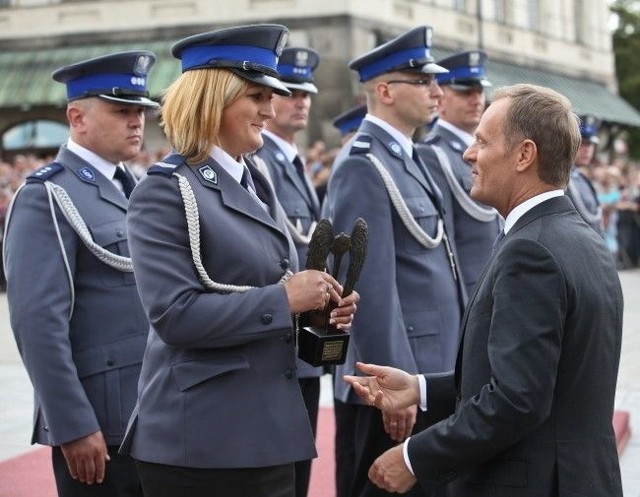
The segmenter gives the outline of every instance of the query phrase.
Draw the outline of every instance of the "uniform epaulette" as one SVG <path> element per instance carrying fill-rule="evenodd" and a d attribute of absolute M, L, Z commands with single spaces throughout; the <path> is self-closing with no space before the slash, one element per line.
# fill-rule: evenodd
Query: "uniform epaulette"
<path fill-rule="evenodd" d="M 349 153 L 350 155 L 361 154 L 365 154 L 369 152 L 371 148 L 372 138 L 371 136 L 363 134 L 358 134 L 355 138 L 353 142 Z"/>
<path fill-rule="evenodd" d="M 64 166 L 58 163 L 54 162 L 40 168 L 31 173 L 27 178 L 26 182 L 36 181 L 40 181 L 44 182 L 63 170 L 64 170 Z"/>
<path fill-rule="evenodd" d="M 151 166 L 146 173 L 153 175 L 162 175 L 170 177 L 177 168 L 184 163 L 184 157 L 178 154 L 174 153 L 165 157 L 160 161 Z"/>
<path fill-rule="evenodd" d="M 441 136 L 437 135 L 427 135 L 423 141 L 424 144 L 432 145 L 437 144 L 439 140 L 440 142 Z"/>

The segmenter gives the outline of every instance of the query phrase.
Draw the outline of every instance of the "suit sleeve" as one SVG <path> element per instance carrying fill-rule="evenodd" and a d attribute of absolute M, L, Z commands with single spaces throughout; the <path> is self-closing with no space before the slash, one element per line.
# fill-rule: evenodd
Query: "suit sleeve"
<path fill-rule="evenodd" d="M 19 350 L 33 386 L 45 419 L 38 420 L 40 425 L 46 424 L 49 435 L 54 445 L 59 445 L 100 430 L 95 413 L 84 391 L 75 366 L 71 348 L 69 318 L 72 302 L 72 297 L 69 278 L 54 225 L 45 187 L 40 183 L 28 183 L 16 194 L 5 238 L 5 260 L 8 284 L 8 300 L 11 324 Z M 74 274 L 78 238 L 56 207 L 57 221 L 70 269 Z"/>
<path fill-rule="evenodd" d="M 338 167 L 331 180 L 328 193 L 333 218 L 334 232 L 350 233 L 358 216 L 363 218 L 368 226 L 368 247 L 367 254 L 356 289 L 361 297 L 354 319 L 350 347 L 354 348 L 357 360 L 397 367 L 416 374 L 417 368 L 408 339 L 396 281 L 396 255 L 394 237 L 394 211 L 379 173 L 367 159 L 360 157 L 350 157 Z"/>
<path fill-rule="evenodd" d="M 277 283 L 243 292 L 217 293 L 208 291 L 199 280 L 194 264 L 190 247 L 184 205 L 176 181 L 151 174 L 139 184 L 132 196 L 127 218 L 129 241 L 136 279 L 143 306 L 154 329 L 166 343 L 179 348 L 194 348 L 227 347 L 265 338 L 271 334 L 281 334 L 282 330 L 293 327 L 284 285 Z"/>
<path fill-rule="evenodd" d="M 490 312 L 490 328 L 487 335 L 486 352 L 490 371 L 488 380 L 477 393 L 462 394 L 464 399 L 454 415 L 411 438 L 408 447 L 409 457 L 422 488 L 431 488 L 436 481 L 456 478 L 469 469 L 493 457 L 519 441 L 538 426 L 548 417 L 552 405 L 560 355 L 567 304 L 566 286 L 562 270 L 546 248 L 531 240 L 515 239 L 504 245 L 493 264 L 491 296 L 484 295 L 488 302 L 476 301 L 470 309 L 469 320 L 474 320 L 474 309 L 483 313 Z M 476 354 L 482 345 L 475 348 L 472 343 L 477 337 L 465 335 L 462 368 L 463 377 L 485 372 L 473 370 L 474 359 L 468 357 L 470 346 Z"/>

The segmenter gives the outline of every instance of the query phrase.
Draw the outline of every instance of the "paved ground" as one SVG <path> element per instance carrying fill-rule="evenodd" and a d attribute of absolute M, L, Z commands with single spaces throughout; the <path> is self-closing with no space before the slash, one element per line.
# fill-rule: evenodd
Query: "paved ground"
<path fill-rule="evenodd" d="M 624 493 L 625 497 L 640 497 L 640 270 L 620 272 L 625 297 L 625 323 L 622 354 L 616 402 L 616 407 L 630 412 L 630 425 L 635 434 L 631 436 L 621 459 Z M 29 443 L 31 426 L 32 392 L 30 384 L 19 357 L 9 326 L 6 299 L 3 293 L 0 297 L 0 462 L 35 449 Z M 321 402 L 324 407 L 331 407 L 332 403 L 328 377 L 324 377 Z M 331 451 L 325 451 L 323 457 L 330 456 Z M 4 476 L 0 468 L 0 480 Z"/>

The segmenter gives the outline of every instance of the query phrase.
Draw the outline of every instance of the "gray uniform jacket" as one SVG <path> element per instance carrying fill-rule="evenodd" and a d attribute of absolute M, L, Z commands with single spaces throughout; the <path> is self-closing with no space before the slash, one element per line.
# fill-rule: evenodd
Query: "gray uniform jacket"
<path fill-rule="evenodd" d="M 276 196 L 292 225 L 298 229 L 305 237 L 309 233 L 312 223 L 319 221 L 320 208 L 318 199 L 311 181 L 305 176 L 305 183 L 298 174 L 295 165 L 290 162 L 275 142 L 267 136 L 263 135 L 264 145 L 258 150 L 257 155 L 267 166 L 269 174 Z M 314 367 L 299 359 L 298 364 L 298 377 L 319 377 L 322 373 L 322 367 Z M 300 269 L 305 267 L 308 244 L 294 238 Z"/>
<path fill-rule="evenodd" d="M 175 155 L 164 161 L 179 164 L 176 168 L 153 166 L 132 195 L 128 220 L 132 256 L 142 302 L 152 325 L 140 379 L 138 400 L 121 450 L 142 461 L 195 468 L 240 468 L 273 466 L 312 458 L 316 455 L 312 433 L 297 380 L 292 319 L 284 286 L 278 282 L 288 268 L 297 268 L 295 249 L 286 229 L 284 215 L 266 178 L 248 161 L 248 165 L 259 195 L 269 207 L 269 214 L 213 158 L 194 166 L 187 166 L 182 156 Z M 256 287 L 244 292 L 221 293 L 209 290 L 201 283 L 192 257 L 184 204 L 174 172 L 184 177 L 192 188 L 199 210 L 201 262 L 210 278 L 218 283 Z"/>
<path fill-rule="evenodd" d="M 350 153 L 343 162 L 335 164 L 328 188 L 327 208 L 333 220 L 335 232 L 350 233 L 357 218 L 362 217 L 368 224 L 369 240 L 367 256 L 356 289 L 361 295 L 354 321 L 345 365 L 337 366 L 337 377 L 347 374 L 355 374 L 355 361 L 362 361 L 398 367 L 410 372 L 440 373 L 453 370 L 459 339 L 459 328 L 464 291 L 454 277 L 444 242 L 433 249 L 427 249 L 413 237 L 400 219 L 391 201 L 380 175 L 365 154 L 370 153 L 380 160 L 395 182 L 413 218 L 429 236 L 434 237 L 439 216 L 437 205 L 439 194 L 427 176 L 428 172 L 420 168 L 388 133 L 372 122 L 364 120 L 356 136 Z M 335 397 L 344 402 L 360 402 L 345 382 L 336 382 Z"/>
<path fill-rule="evenodd" d="M 602 216 L 600 210 L 600 204 L 597 197 L 597 193 L 592 183 L 589 178 L 579 171 L 577 167 L 572 167 L 569 184 L 566 193 L 583 219 L 598 233 L 604 237 L 602 222 Z"/>
<path fill-rule="evenodd" d="M 128 201 L 112 182 L 64 146 L 58 154 L 56 162 L 32 174 L 14 199 L 5 239 L 5 265 L 8 282 L 8 299 L 11 323 L 19 350 L 35 390 L 33 443 L 59 445 L 102 430 L 108 445 L 119 445 L 135 402 L 137 383 L 148 330 L 148 323 L 139 299 L 133 275 L 109 267 L 89 251 L 56 205 L 54 222 L 43 180 L 50 181 L 64 187 L 75 204 L 96 243 L 114 253 L 129 256 L 125 220 Z M 63 248 L 69 266 L 64 265 Z M 57 222 L 59 239 L 55 228 Z"/>
<path fill-rule="evenodd" d="M 468 294 L 472 291 L 483 268 L 491 253 L 493 244 L 502 227 L 502 219 L 497 213 L 493 219 L 487 222 L 480 221 L 470 216 L 461 206 L 452 193 L 444 172 L 443 167 L 430 145 L 438 146 L 447 155 L 454 177 L 468 196 L 472 186 L 471 165 L 462 158 L 466 147 L 456 135 L 449 130 L 436 124 L 426 139 L 425 143 L 416 145 L 417 150 L 443 194 L 446 220 L 455 243 L 461 270 Z M 487 210 L 487 207 L 477 203 L 469 198 L 470 202 Z"/>

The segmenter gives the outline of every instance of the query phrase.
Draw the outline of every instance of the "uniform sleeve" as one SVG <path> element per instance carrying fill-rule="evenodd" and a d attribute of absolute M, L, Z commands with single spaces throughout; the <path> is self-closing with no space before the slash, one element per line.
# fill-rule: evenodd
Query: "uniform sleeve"
<path fill-rule="evenodd" d="M 199 280 L 194 264 L 189 243 L 184 204 L 175 179 L 150 175 L 138 185 L 131 198 L 127 219 L 129 241 L 136 279 L 143 306 L 155 331 L 169 345 L 184 348 L 208 348 L 233 346 L 279 334 L 285 329 L 292 328 L 292 319 L 284 286 L 278 283 L 240 293 L 234 292 L 225 294 L 208 291 Z"/>
<path fill-rule="evenodd" d="M 69 331 L 69 318 L 72 302 L 72 294 L 67 270 L 53 220 L 45 187 L 40 183 L 30 183 L 25 185 L 15 196 L 5 237 L 5 267 L 7 275 L 7 293 L 11 324 L 20 353 L 36 393 L 37 399 L 46 419 L 39 419 L 40 425 L 46 425 L 51 439 L 56 446 L 100 430 L 97 418 L 81 384 L 73 359 Z M 71 276 L 74 272 L 78 238 L 56 207 L 57 221 Z"/>
<path fill-rule="evenodd" d="M 368 246 L 367 255 L 356 288 L 361 297 L 352 327 L 350 347 L 354 347 L 357 360 L 379 364 L 390 365 L 415 373 L 417 368 L 408 340 L 396 282 L 396 256 L 393 227 L 395 214 L 381 178 L 373 165 L 365 158 L 351 156 L 337 168 L 331 180 L 327 194 L 335 232 L 350 233 L 358 216 L 364 218 L 368 227 Z"/>

